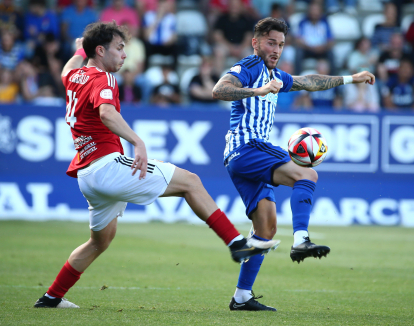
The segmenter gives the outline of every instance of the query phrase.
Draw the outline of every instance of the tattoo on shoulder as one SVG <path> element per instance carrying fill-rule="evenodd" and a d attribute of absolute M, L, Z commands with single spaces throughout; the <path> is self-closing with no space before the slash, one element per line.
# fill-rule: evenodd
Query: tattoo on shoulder
<path fill-rule="evenodd" d="M 254 90 L 247 88 L 243 88 L 242 84 L 238 78 L 230 74 L 227 74 L 221 78 L 215 86 L 213 90 L 213 97 L 225 101 L 234 101 L 254 96 Z"/>
<path fill-rule="evenodd" d="M 342 85 L 343 85 L 343 76 L 334 76 L 318 75 L 314 75 L 300 76 L 293 76 L 293 84 L 290 91 L 298 91 L 302 90 L 313 91 L 318 91 L 325 90 Z"/>

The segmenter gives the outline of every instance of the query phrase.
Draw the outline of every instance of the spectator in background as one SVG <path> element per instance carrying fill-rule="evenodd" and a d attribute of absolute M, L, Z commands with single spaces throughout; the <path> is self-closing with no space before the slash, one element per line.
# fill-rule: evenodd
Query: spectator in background
<path fill-rule="evenodd" d="M 0 64 L 5 68 L 10 70 L 14 70 L 20 61 L 24 59 L 25 55 L 23 47 L 20 44 L 16 43 L 15 36 L 15 30 L 11 27 L 1 29 L 1 36 L 0 59 Z"/>
<path fill-rule="evenodd" d="M 57 7 L 59 12 L 63 11 L 66 8 L 72 5 L 75 0 L 57 0 Z M 91 0 L 87 0 L 87 7 L 88 5 L 91 9 L 93 6 L 95 1 L 96 2 L 98 1 Z"/>
<path fill-rule="evenodd" d="M 5 29 L 3 28 L 9 29 L 11 28 L 16 29 L 16 39 L 22 39 L 23 35 L 24 25 L 24 19 L 21 13 L 16 9 L 14 5 L 13 0 L 2 0 L 0 4 L 0 30 Z"/>
<path fill-rule="evenodd" d="M 322 15 L 322 8 L 320 4 L 316 2 L 312 2 L 308 7 L 307 17 L 299 23 L 298 34 L 296 40 L 297 44 L 296 59 L 296 65 L 297 73 L 302 72 L 302 64 L 303 60 L 308 58 L 323 59 L 327 59 L 329 62 L 331 67 L 335 67 L 331 50 L 334 44 L 333 36 L 327 20 Z"/>
<path fill-rule="evenodd" d="M 209 0 L 208 11 L 207 19 L 210 26 L 213 27 L 217 21 L 218 17 L 230 11 L 230 1 L 228 0 Z M 259 19 L 259 16 L 251 5 L 251 0 L 241 0 L 240 3 L 240 8 L 242 12 L 246 14 L 250 11 L 250 14 L 254 14 L 253 15 L 257 14 Z"/>
<path fill-rule="evenodd" d="M 171 84 L 169 80 L 169 74 L 173 70 L 172 66 L 166 66 L 168 65 L 162 67 L 163 81 L 162 83 L 154 88 L 152 95 L 151 103 L 159 105 L 165 107 L 171 104 L 177 104 L 181 102 L 179 87 L 175 84 Z"/>
<path fill-rule="evenodd" d="M 414 77 L 413 64 L 407 57 L 401 60 L 397 75 L 391 77 L 385 86 L 383 87 L 382 92 L 384 106 L 389 109 L 414 109 Z"/>
<path fill-rule="evenodd" d="M 73 0 L 73 4 L 63 9 L 61 16 L 61 22 L 62 38 L 65 43 L 63 47 L 65 52 L 68 56 L 72 54 L 72 44 L 74 43 L 75 39 L 81 37 L 86 26 L 92 23 L 97 21 L 98 18 L 96 12 L 92 8 L 88 6 L 88 0 Z"/>
<path fill-rule="evenodd" d="M 49 84 L 44 84 L 46 85 L 40 85 L 37 96 L 33 99 L 32 104 L 40 106 L 59 106 L 64 107 L 66 103 L 64 99 L 63 98 L 56 95 L 53 85 Z"/>
<path fill-rule="evenodd" d="M 39 80 L 40 78 L 38 70 L 33 64 L 26 60 L 23 60 L 19 65 L 16 70 L 16 74 L 19 78 L 20 91 L 23 101 L 27 102 L 31 102 L 37 95 L 39 90 Z"/>
<path fill-rule="evenodd" d="M 213 33 L 215 62 L 216 71 L 220 72 L 223 71 L 225 65 L 225 61 L 228 56 L 234 57 L 235 61 L 236 61 L 246 56 L 250 55 L 252 46 L 251 45 L 251 40 L 253 36 L 253 21 L 243 13 L 243 8 L 241 0 L 229 0 L 229 9 L 227 13 L 220 15 L 215 25 Z"/>
<path fill-rule="evenodd" d="M 403 37 L 400 33 L 396 33 L 391 36 L 390 45 L 391 45 L 389 49 L 382 52 L 380 56 L 379 61 L 377 68 L 377 73 L 378 77 L 382 82 L 386 82 L 392 76 L 397 74 L 400 64 L 401 59 L 405 56 L 404 47 L 404 41 Z"/>
<path fill-rule="evenodd" d="M 341 97 L 342 86 L 316 92 L 305 92 L 304 90 L 300 100 L 301 106 L 307 108 L 340 108 L 342 104 L 341 101 Z M 323 59 L 319 59 L 317 63 L 316 70 L 318 75 L 330 75 L 331 69 L 330 65 L 328 61 Z"/>
<path fill-rule="evenodd" d="M 287 61 L 292 64 L 294 64 L 296 55 L 296 50 L 293 44 L 292 38 L 292 34 L 288 33 L 285 37 L 285 43 L 283 49 L 283 51 L 284 55 L 280 58 L 279 59 L 279 65 L 283 62 Z M 284 13 L 281 6 L 276 3 L 271 6 L 271 10 L 270 17 L 280 19 L 285 21 L 289 28 L 290 25 L 286 18 L 285 19 Z M 293 70 L 292 73 L 294 73 Z"/>
<path fill-rule="evenodd" d="M 273 3 L 270 8 L 269 13 L 266 17 L 271 16 L 269 17 L 280 19 L 285 21 L 289 28 L 290 26 L 290 25 L 287 18 L 286 19 L 285 13 L 282 6 L 276 3 Z M 287 35 L 289 35 L 288 33 Z"/>
<path fill-rule="evenodd" d="M 125 25 L 128 29 L 131 37 L 129 41 L 125 44 L 124 50 L 127 55 L 127 60 L 125 60 L 123 65 L 119 71 L 121 74 L 124 70 L 128 70 L 131 75 L 133 76 L 134 80 L 144 71 L 144 67 L 145 61 L 146 56 L 144 43 L 138 38 L 138 30 L 131 27 L 128 22 L 122 22 L 121 25 Z"/>
<path fill-rule="evenodd" d="M 348 70 L 353 74 L 357 73 L 357 72 L 361 71 L 360 68 L 366 68 L 362 70 L 367 70 L 374 73 L 376 64 L 378 61 L 378 51 L 371 49 L 371 43 L 369 39 L 365 37 L 362 37 L 355 42 L 354 50 L 351 53 L 348 58 L 347 65 Z"/>
<path fill-rule="evenodd" d="M 138 12 L 139 12 L 141 17 L 144 17 L 145 13 L 149 11 L 157 11 L 158 5 L 158 0 L 136 0 L 135 3 L 137 7 Z M 166 0 L 174 4 L 175 0 Z"/>
<path fill-rule="evenodd" d="M 119 97 L 120 101 L 126 103 L 131 104 L 140 102 L 142 97 L 141 90 L 136 84 L 135 86 L 135 76 L 132 72 L 127 69 L 124 69 L 121 74 L 122 76 L 122 84 L 119 85 Z"/>
<path fill-rule="evenodd" d="M 350 111 L 359 112 L 380 112 L 380 98 L 379 94 L 378 89 L 375 85 L 372 87 L 364 83 L 359 84 L 350 84 L 343 88 L 344 96 L 344 107 Z"/>
<path fill-rule="evenodd" d="M 110 22 L 114 19 L 119 26 L 122 23 L 120 22 L 127 23 L 130 28 L 130 33 L 136 34 L 140 26 L 140 22 L 138 14 L 136 10 L 130 7 L 126 6 L 124 0 L 112 0 L 112 6 L 107 8 L 102 11 L 100 19 L 103 22 Z"/>
<path fill-rule="evenodd" d="M 43 44 L 37 46 L 33 58 L 33 62 L 39 70 L 40 73 L 49 74 L 53 81 L 51 84 L 54 89 L 54 93 L 64 96 L 64 89 L 63 85 L 61 81 L 61 73 L 63 65 L 62 59 L 63 55 L 59 40 L 55 38 L 54 34 L 50 33 L 46 35 L 45 40 Z"/>
<path fill-rule="evenodd" d="M 34 50 L 35 46 L 42 43 L 44 39 L 46 34 L 51 33 L 57 38 L 59 37 L 59 28 L 58 19 L 57 15 L 53 12 L 47 9 L 46 4 L 46 0 L 30 0 L 29 5 L 29 11 L 25 15 L 25 23 L 24 36 L 30 50 Z"/>
<path fill-rule="evenodd" d="M 397 10 L 395 4 L 391 2 L 384 3 L 384 12 L 385 22 L 381 24 L 376 25 L 374 31 L 371 41 L 374 48 L 377 48 L 382 51 L 390 50 L 391 46 L 391 38 L 393 34 L 401 32 L 399 25 L 398 27 L 397 14 Z"/>
<path fill-rule="evenodd" d="M 0 70 L 0 103 L 12 103 L 16 102 L 19 90 L 17 83 L 14 82 L 13 77 L 13 73 L 10 69 L 6 69 L 2 67 Z"/>
<path fill-rule="evenodd" d="M 148 58 L 154 54 L 171 55 L 173 59 L 173 67 L 175 67 L 177 62 L 177 47 L 176 43 L 177 39 L 176 28 L 176 18 L 174 12 L 175 8 L 173 2 L 165 0 L 158 0 L 159 5 L 157 11 L 150 11 L 145 14 L 144 19 L 144 40 L 146 41 L 147 53 L 147 62 L 146 67 L 148 67 Z"/>
<path fill-rule="evenodd" d="M 189 85 L 189 93 L 191 102 L 206 103 L 216 103 L 219 101 L 212 98 L 212 91 L 215 85 L 219 81 L 219 76 L 212 71 L 214 66 L 212 58 L 208 57 L 204 57 L 202 63 L 200 67 L 200 71 L 198 75 L 194 76 Z"/>
<path fill-rule="evenodd" d="M 351 15 L 357 15 L 356 4 L 357 6 L 357 1 L 355 0 L 344 0 L 343 3 L 345 12 Z M 332 14 L 340 11 L 341 9 L 338 0 L 326 0 L 325 5 L 326 3 L 326 7 L 328 14 Z"/>
<path fill-rule="evenodd" d="M 406 41 L 410 44 L 412 52 L 413 50 L 414 52 L 414 20 L 410 25 L 406 33 L 405 37 Z"/>
<path fill-rule="evenodd" d="M 261 19 L 270 16 L 274 18 L 283 18 L 281 17 L 275 17 L 270 13 L 276 9 L 274 8 L 278 8 L 282 13 L 286 10 L 287 16 L 290 16 L 293 12 L 293 6 L 292 1 L 288 0 L 252 0 L 252 5 L 258 13 Z"/>
<path fill-rule="evenodd" d="M 301 94 L 300 92 L 287 92 L 282 94 L 284 95 L 279 97 L 278 96 L 277 105 L 277 110 L 280 111 L 287 111 L 298 107 L 299 103 L 299 99 Z M 291 61 L 286 60 L 279 63 L 278 64 L 278 69 L 279 69 L 291 75 L 294 75 L 294 65 L 292 61 Z"/>

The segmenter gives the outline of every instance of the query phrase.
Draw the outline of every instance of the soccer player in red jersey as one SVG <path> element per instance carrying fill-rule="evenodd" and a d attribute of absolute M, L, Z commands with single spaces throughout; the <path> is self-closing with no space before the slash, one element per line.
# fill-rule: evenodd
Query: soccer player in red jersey
<path fill-rule="evenodd" d="M 114 23 L 97 22 L 86 27 L 83 39 L 76 40 L 78 50 L 63 68 L 62 79 L 67 94 L 66 122 L 70 126 L 77 154 L 70 164 L 67 174 L 78 179 L 80 189 L 89 204 L 91 237 L 87 242 L 81 245 L 73 251 L 47 292 L 35 303 L 36 307 L 78 308 L 78 306 L 63 298 L 66 293 L 77 281 L 89 265 L 103 252 L 107 249 L 115 235 L 117 227 L 117 218 L 122 216 L 128 202 L 143 205 L 151 204 L 158 197 L 178 196 L 184 198 L 198 217 L 207 223 L 230 248 L 232 259 L 237 262 L 242 262 L 254 255 L 266 253 L 278 245 L 278 241 L 260 241 L 254 238 L 246 239 L 242 236 L 215 203 L 204 188 L 198 176 L 168 163 L 148 159 L 144 143 L 121 116 L 117 81 L 111 73 L 119 70 L 127 56 L 123 49 L 127 38 L 126 31 Z M 125 139 L 134 146 L 134 158 L 125 157 L 119 136 Z M 86 56 L 89 60 L 86 66 L 79 68 Z"/>

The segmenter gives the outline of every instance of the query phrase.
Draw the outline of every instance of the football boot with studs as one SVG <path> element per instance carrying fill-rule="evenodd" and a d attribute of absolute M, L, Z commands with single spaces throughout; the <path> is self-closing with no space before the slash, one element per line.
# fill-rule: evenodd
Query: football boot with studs
<path fill-rule="evenodd" d="M 275 250 L 280 244 L 280 240 L 276 240 L 262 241 L 251 237 L 247 239 L 245 238 L 241 240 L 234 242 L 230 247 L 231 256 L 234 261 L 240 263 L 248 261 L 250 257 L 257 255 L 262 254 L 262 255 L 267 253 L 271 250 Z"/>
<path fill-rule="evenodd" d="M 301 244 L 295 247 L 292 246 L 291 249 L 290 256 L 293 262 L 298 262 L 298 264 L 306 258 L 309 257 L 313 257 L 321 259 L 322 256 L 326 257 L 326 255 L 330 253 L 330 248 L 326 246 L 319 245 L 313 244 L 309 238 L 310 237 L 304 237 L 305 241 Z"/>
<path fill-rule="evenodd" d="M 256 300 L 264 297 L 260 295 L 256 297 L 252 290 L 252 298 L 247 301 L 243 303 L 237 303 L 233 297 L 229 305 L 230 310 L 235 311 L 233 310 L 250 311 L 277 311 L 275 308 L 261 304 Z"/>
<path fill-rule="evenodd" d="M 42 297 L 38 299 L 34 305 L 35 308 L 78 308 L 80 307 L 71 302 L 64 298 L 50 298 L 45 295 L 42 296 Z"/>

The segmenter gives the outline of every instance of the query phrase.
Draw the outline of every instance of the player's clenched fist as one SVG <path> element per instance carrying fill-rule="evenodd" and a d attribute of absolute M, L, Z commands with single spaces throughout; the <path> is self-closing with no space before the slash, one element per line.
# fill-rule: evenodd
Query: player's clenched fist
<path fill-rule="evenodd" d="M 76 50 L 78 50 L 82 48 L 83 48 L 83 37 L 81 38 L 76 38 L 75 42 L 76 48 Z"/>
<path fill-rule="evenodd" d="M 362 72 L 352 75 L 354 85 L 356 83 L 367 83 L 373 85 L 375 82 L 375 76 L 371 73 L 367 71 L 362 71 Z"/>
<path fill-rule="evenodd" d="M 255 89 L 255 96 L 264 96 L 268 94 L 268 93 L 272 93 L 277 94 L 283 85 L 283 83 L 279 82 L 276 80 L 272 80 L 264 86 L 263 86 L 259 88 Z"/>

